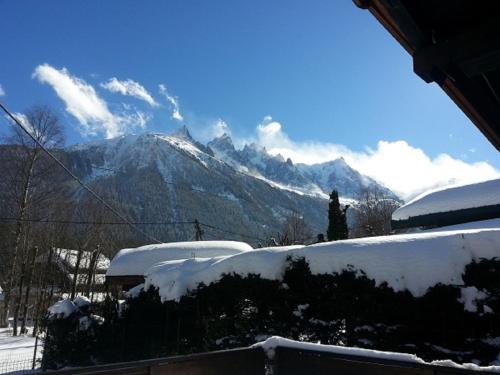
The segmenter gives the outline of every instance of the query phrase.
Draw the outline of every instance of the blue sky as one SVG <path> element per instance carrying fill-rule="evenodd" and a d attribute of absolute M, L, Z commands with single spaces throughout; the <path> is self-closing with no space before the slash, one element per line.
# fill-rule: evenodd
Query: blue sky
<path fill-rule="evenodd" d="M 408 191 L 417 181 L 397 182 L 399 164 L 392 165 L 391 158 L 408 158 L 408 163 L 419 163 L 427 187 L 442 184 L 441 171 L 454 169 L 444 180 L 456 182 L 465 175 L 474 180 L 495 175 L 500 168 L 498 153 L 447 96 L 434 84 L 426 84 L 412 72 L 411 58 L 368 12 L 356 8 L 351 1 L 205 1 L 91 1 L 79 2 L 57 1 L 1 1 L 3 52 L 0 61 L 0 84 L 4 94 L 0 98 L 11 110 L 21 113 L 34 104 L 47 104 L 57 110 L 65 124 L 69 143 L 84 142 L 122 133 L 148 131 L 168 132 L 185 123 L 204 141 L 216 134 L 222 119 L 237 142 L 256 141 L 297 161 L 315 162 L 345 153 L 355 167 L 389 185 Z M 81 93 L 93 96 L 85 108 L 81 108 Z M 173 100 L 179 105 L 178 119 L 172 118 Z M 382 170 L 393 168 L 394 172 L 390 177 Z M 435 169 L 426 177 L 426 165 Z M 312 150 L 322 151 L 310 159 Z M 439 154 L 445 154 L 451 160 L 444 160 Z M 119 90 L 133 95 L 121 95 Z"/>

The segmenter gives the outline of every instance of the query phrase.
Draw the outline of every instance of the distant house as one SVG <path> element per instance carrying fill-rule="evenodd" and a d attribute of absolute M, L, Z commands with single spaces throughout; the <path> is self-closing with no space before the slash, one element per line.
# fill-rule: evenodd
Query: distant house
<path fill-rule="evenodd" d="M 416 228 L 425 229 L 449 226 L 460 224 L 477 222 L 487 220 L 500 218 L 500 178 L 479 183 L 445 188 L 428 192 L 421 195 L 398 209 L 393 213 L 391 223 L 392 229 L 401 232 Z"/>
<path fill-rule="evenodd" d="M 84 292 L 89 289 L 96 291 L 104 291 L 105 278 L 105 274 L 110 264 L 110 259 L 101 253 L 89 251 L 81 251 L 69 249 L 55 248 L 37 257 L 36 262 L 38 266 L 44 267 L 44 272 L 48 275 L 48 282 L 52 284 L 56 292 L 69 293 L 74 283 L 75 274 L 77 279 L 76 287 L 78 292 Z"/>
<path fill-rule="evenodd" d="M 123 249 L 119 251 L 113 259 L 106 273 L 106 282 L 110 285 L 115 286 L 125 291 L 144 282 L 144 274 L 153 266 L 163 262 L 180 260 L 192 258 L 206 258 L 233 255 L 243 252 L 253 250 L 251 246 L 243 242 L 231 241 L 194 241 L 192 242 L 178 242 L 144 246 L 136 248 Z"/>

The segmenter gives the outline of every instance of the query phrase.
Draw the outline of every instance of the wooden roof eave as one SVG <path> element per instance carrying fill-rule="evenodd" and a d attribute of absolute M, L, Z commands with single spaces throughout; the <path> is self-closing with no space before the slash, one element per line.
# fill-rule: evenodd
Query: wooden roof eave
<path fill-rule="evenodd" d="M 492 87 L 490 94 L 476 84 L 470 75 L 471 67 L 475 75 L 480 75 L 485 63 L 496 67 L 500 66 L 500 45 L 495 44 L 495 40 L 500 40 L 500 24 L 496 18 L 469 33 L 457 35 L 456 39 L 448 43 L 435 44 L 426 38 L 400 0 L 353 0 L 358 7 L 369 10 L 380 23 L 401 45 L 413 58 L 414 72 L 427 82 L 436 82 L 493 145 L 500 151 L 500 100 Z M 462 55 L 454 58 L 448 54 Z M 470 52 L 469 56 L 464 52 L 464 48 Z M 475 59 L 469 58 L 475 55 Z"/>

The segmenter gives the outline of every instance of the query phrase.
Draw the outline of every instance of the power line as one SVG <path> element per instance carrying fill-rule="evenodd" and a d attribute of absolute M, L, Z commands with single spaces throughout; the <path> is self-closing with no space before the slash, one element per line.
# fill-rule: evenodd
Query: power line
<path fill-rule="evenodd" d="M 35 137 L 21 124 L 17 118 L 13 116 L 9 110 L 0 102 L 0 107 L 8 116 L 12 120 L 51 158 L 69 175 L 81 186 L 102 204 L 120 219 L 141 234 L 150 240 L 159 243 L 163 243 L 155 238 L 149 235 L 141 229 L 134 225 L 129 220 L 116 210 L 86 184 L 82 181 L 74 174 L 54 155 Z"/>
<path fill-rule="evenodd" d="M 48 224 L 52 223 L 57 224 L 93 225 L 156 225 L 160 226 L 165 225 L 196 225 L 205 227 L 217 231 L 242 237 L 265 242 L 266 240 L 261 238 L 233 231 L 228 230 L 204 223 L 197 221 L 183 221 L 161 222 L 131 222 L 127 223 L 123 222 L 108 222 L 86 221 L 63 220 L 51 219 L 31 219 L 27 218 L 19 220 L 18 218 L 8 217 L 0 217 L 0 222 L 13 222 L 18 221 Z"/>
<path fill-rule="evenodd" d="M 204 227 L 208 228 L 222 232 L 230 234 L 237 235 L 243 238 L 247 238 L 262 241 L 266 241 L 266 240 L 261 238 L 244 234 L 228 230 L 227 230 L 211 225 L 200 222 L 199 224 Z"/>
<path fill-rule="evenodd" d="M 162 222 L 109 222 L 87 221 L 59 220 L 57 219 L 23 219 L 8 217 L 0 217 L 0 221 L 4 222 L 17 221 L 29 222 L 42 223 L 70 224 L 95 225 L 158 225 L 192 225 L 196 223 L 193 221 L 184 221 Z"/>

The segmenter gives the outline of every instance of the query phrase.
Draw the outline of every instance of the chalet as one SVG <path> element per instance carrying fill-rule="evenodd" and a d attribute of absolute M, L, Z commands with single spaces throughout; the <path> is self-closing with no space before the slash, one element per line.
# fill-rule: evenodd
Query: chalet
<path fill-rule="evenodd" d="M 424 193 L 395 211 L 392 216 L 391 224 L 393 229 L 397 231 L 406 231 L 417 228 L 422 229 L 426 229 L 456 225 L 500 218 L 500 179 L 496 179 L 462 186 L 455 186 L 432 191 Z"/>
<path fill-rule="evenodd" d="M 69 293 L 74 285 L 74 280 L 76 275 L 76 290 L 83 293 L 90 290 L 100 292 L 104 292 L 105 274 L 110 264 L 110 260 L 104 255 L 97 251 L 81 251 L 69 249 L 55 248 L 37 257 L 36 262 L 39 267 L 44 266 L 44 272 L 48 275 L 47 281 L 56 292 L 61 293 Z"/>
<path fill-rule="evenodd" d="M 119 251 L 113 259 L 106 273 L 106 283 L 112 286 L 117 286 L 122 290 L 127 290 L 144 282 L 144 275 L 151 267 L 159 263 L 170 261 L 182 260 L 192 258 L 206 258 L 233 255 L 254 249 L 249 245 L 243 242 L 231 241 L 195 241 L 191 242 L 181 242 L 167 243 L 155 245 L 148 245 L 136 248 L 123 249 Z"/>

